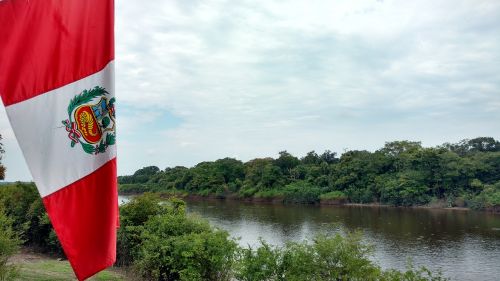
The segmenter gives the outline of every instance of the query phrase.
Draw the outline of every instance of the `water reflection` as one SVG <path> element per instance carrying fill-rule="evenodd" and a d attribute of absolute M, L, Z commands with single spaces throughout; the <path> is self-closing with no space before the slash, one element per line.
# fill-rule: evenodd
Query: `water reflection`
<path fill-rule="evenodd" d="M 202 202 L 188 202 L 188 211 L 197 213 L 206 218 L 213 224 L 229 231 L 233 237 L 240 237 L 239 244 L 257 246 L 259 237 L 275 245 L 281 245 L 287 241 L 297 241 L 311 239 L 318 232 L 330 233 L 345 230 L 362 230 L 365 241 L 375 245 L 374 258 L 382 267 L 404 269 L 408 257 L 412 257 L 414 264 L 423 265 L 434 270 L 441 269 L 445 275 L 456 280 L 499 280 L 500 274 L 500 216 L 476 212 L 442 210 L 354 207 L 309 206 L 299 205 L 272 205 L 254 204 L 229 201 L 206 201 Z"/>

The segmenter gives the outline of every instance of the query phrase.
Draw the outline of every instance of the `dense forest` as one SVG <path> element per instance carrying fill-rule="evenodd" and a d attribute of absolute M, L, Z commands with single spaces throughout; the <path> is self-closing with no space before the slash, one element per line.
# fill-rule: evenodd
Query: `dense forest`
<path fill-rule="evenodd" d="M 420 142 L 406 141 L 387 142 L 383 148 L 373 152 L 354 150 L 344 152 L 340 157 L 334 152 L 327 150 L 321 154 L 311 151 L 301 159 L 285 151 L 280 152 L 278 158 L 259 158 L 244 162 L 230 158 L 219 159 L 213 162 L 202 162 L 191 168 L 179 166 L 162 170 L 154 166 L 144 167 L 131 175 L 119 177 L 120 193 L 162 192 L 171 194 L 207 196 L 221 198 L 232 198 L 281 201 L 285 203 L 341 203 L 345 202 L 358 203 L 377 203 L 399 206 L 432 205 L 446 207 L 457 206 L 479 209 L 500 207 L 500 142 L 490 137 L 473 138 L 454 143 L 448 143 L 435 147 L 423 147 Z"/>

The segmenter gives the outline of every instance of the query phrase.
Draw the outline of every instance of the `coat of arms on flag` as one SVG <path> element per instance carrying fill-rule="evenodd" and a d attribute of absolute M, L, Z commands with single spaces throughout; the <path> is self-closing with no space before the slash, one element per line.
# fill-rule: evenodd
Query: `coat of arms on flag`
<path fill-rule="evenodd" d="M 68 137 L 71 141 L 70 145 L 73 147 L 79 142 L 85 152 L 91 154 L 97 154 L 105 152 L 108 147 L 115 144 L 116 135 L 115 134 L 115 113 L 114 106 L 115 98 L 108 99 L 105 95 L 109 95 L 105 88 L 97 86 L 92 89 L 83 91 L 72 99 L 68 107 L 68 119 L 62 121 L 68 133 Z"/>

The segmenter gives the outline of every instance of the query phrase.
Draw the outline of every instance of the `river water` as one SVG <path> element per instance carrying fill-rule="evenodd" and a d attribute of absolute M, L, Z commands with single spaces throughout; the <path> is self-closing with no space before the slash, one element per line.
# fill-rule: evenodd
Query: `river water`
<path fill-rule="evenodd" d="M 202 217 L 208 219 L 212 224 L 228 231 L 232 237 L 239 238 L 239 244 L 243 246 L 255 246 L 259 244 L 259 237 L 274 245 L 282 245 L 287 241 L 311 240 L 317 233 L 332 233 L 358 230 L 362 232 L 364 241 L 374 246 L 373 260 L 383 268 L 405 269 L 407 260 L 410 256 L 416 266 L 425 266 L 433 271 L 441 270 L 444 276 L 449 277 L 453 280 L 500 280 L 500 215 L 496 215 L 479 212 L 450 210 L 361 207 L 344 207 L 324 206 L 256 204 L 233 201 L 187 201 L 188 212 L 197 213 Z"/>

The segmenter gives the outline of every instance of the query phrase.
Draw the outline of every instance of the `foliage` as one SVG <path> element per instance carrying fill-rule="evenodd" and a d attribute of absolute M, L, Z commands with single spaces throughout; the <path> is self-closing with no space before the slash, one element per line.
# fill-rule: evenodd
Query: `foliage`
<path fill-rule="evenodd" d="M 256 198 L 277 199 L 278 199 L 284 196 L 284 195 L 283 191 L 275 189 L 271 189 L 269 190 L 264 190 L 256 192 L 253 196 Z"/>
<path fill-rule="evenodd" d="M 250 247 L 246 248 L 240 248 L 236 256 L 235 275 L 237 279 L 243 281 L 266 280 L 281 280 L 283 276 L 281 264 L 282 263 L 281 256 L 281 249 L 272 246 L 268 244 L 263 240 L 261 240 L 261 246 L 254 250 Z"/>
<path fill-rule="evenodd" d="M 347 198 L 346 194 L 340 191 L 334 191 L 326 193 L 320 195 L 320 199 L 325 200 L 334 200 L 343 199 Z"/>
<path fill-rule="evenodd" d="M 477 180 L 473 182 L 475 186 L 482 190 L 479 194 L 475 196 L 471 196 L 468 201 L 468 203 L 472 208 L 477 209 L 489 208 L 493 207 L 500 206 L 500 181 L 493 184 L 484 184 Z"/>
<path fill-rule="evenodd" d="M 5 172 L 6 168 L 3 166 L 1 162 L 3 153 L 5 153 L 4 149 L 3 148 L 3 144 L 0 141 L 0 174 L 0 180 L 3 180 L 5 177 Z M 0 140 L 1 141 L 2 140 L 2 136 L 0 134 Z"/>
<path fill-rule="evenodd" d="M 55 234 L 41 199 L 33 183 L 23 183 L 19 182 L 15 184 L 5 185 L 0 188 L 0 206 L 4 208 L 7 216 L 13 220 L 13 229 L 19 233 L 24 245 L 33 247 L 38 249 L 42 252 L 56 254 L 60 256 L 64 256 L 62 248 Z"/>
<path fill-rule="evenodd" d="M 284 201 L 287 203 L 300 203 L 313 204 L 319 202 L 319 196 L 321 192 L 320 188 L 317 187 L 307 182 L 303 181 L 299 181 L 289 184 L 284 187 Z"/>
<path fill-rule="evenodd" d="M 428 269 L 424 267 L 417 268 L 416 270 L 410 260 L 407 265 L 406 271 L 400 271 L 392 269 L 386 271 L 382 273 L 380 280 L 397 281 L 441 281 L 450 280 L 442 276 L 441 272 L 433 273 Z"/>
<path fill-rule="evenodd" d="M 236 280 L 295 280 L 443 280 L 440 274 L 434 275 L 425 268 L 417 269 L 410 268 L 405 272 L 393 270 L 383 271 L 368 258 L 371 252 L 371 247 L 361 242 L 361 235 L 349 233 L 345 236 L 338 234 L 334 236 L 317 236 L 312 243 L 288 243 L 283 247 L 273 247 L 262 240 L 259 248 L 240 248 L 227 232 L 211 227 L 208 222 L 192 215 L 186 214 L 184 201 L 174 198 L 163 200 L 158 194 L 146 193 L 135 198 L 120 207 L 121 226 L 118 232 L 117 266 L 127 266 L 144 280 Z M 20 184 L 0 187 L 0 280 L 9 273 L 11 277 L 15 270 L 5 267 L 6 258 L 14 253 L 21 242 L 18 237 L 16 227 L 23 231 L 24 243 L 32 246 L 41 251 L 53 251 L 60 248 L 40 199 L 34 196 L 35 191 L 33 184 Z M 48 265 L 55 274 L 59 274 L 58 265 Z M 21 271 L 23 278 L 29 280 L 33 276 Z M 15 206 L 12 200 L 17 200 L 20 206 Z M 64 271 L 69 271 L 68 266 L 64 264 Z M 334 191 L 329 194 L 342 195 Z M 6 212 L 5 206 L 9 206 L 10 210 Z M 293 190 L 299 186 L 292 185 Z"/>
<path fill-rule="evenodd" d="M 137 197 L 121 207 L 121 227 L 118 234 L 118 265 L 132 265 L 138 272 L 142 276 L 148 280 L 229 280 L 233 257 L 236 247 L 236 243 L 228 238 L 229 234 L 225 231 L 212 228 L 207 222 L 195 217 L 187 215 L 185 211 L 185 202 L 174 198 L 163 201 L 156 195 L 148 193 Z"/>
<path fill-rule="evenodd" d="M 105 89 L 99 86 L 97 86 L 92 89 L 88 90 L 84 90 L 79 94 L 74 97 L 70 102 L 68 106 L 68 114 L 71 120 L 72 116 L 72 112 L 76 109 L 75 108 L 82 104 L 88 103 L 89 102 L 93 99 L 99 96 L 103 96 L 107 94 L 109 94 Z"/>
<path fill-rule="evenodd" d="M 333 236 L 318 235 L 312 243 L 304 242 L 297 243 L 293 242 L 288 243 L 283 247 L 272 247 L 263 240 L 257 249 L 245 248 L 239 250 L 235 267 L 235 276 L 237 280 L 248 281 L 264 280 L 269 281 L 288 281 L 315 280 L 319 281 L 338 280 L 406 280 L 410 281 L 439 280 L 445 280 L 440 273 L 434 274 L 424 267 L 416 270 L 409 264 L 407 271 L 388 270 L 384 271 L 370 260 L 369 257 L 372 251 L 372 247 L 362 242 L 360 233 L 349 233 L 344 236 L 337 234 Z"/>
<path fill-rule="evenodd" d="M 18 249 L 21 242 L 19 238 L 17 233 L 13 230 L 12 225 L 12 219 L 6 216 L 5 212 L 2 206 L 0 206 L 0 280 L 12 280 L 17 274 L 17 268 L 11 265 L 7 264 L 8 258 L 12 255 L 16 253 Z"/>
<path fill-rule="evenodd" d="M 343 202 L 366 203 L 380 203 L 401 206 L 426 205 L 432 200 L 437 200 L 479 209 L 499 206 L 495 189 L 491 187 L 500 181 L 500 142 L 488 137 L 481 137 L 452 144 L 448 143 L 437 147 L 423 147 L 420 142 L 408 141 L 400 141 L 388 142 L 380 149 L 374 152 L 353 150 L 345 152 L 338 158 L 336 153 L 328 150 L 321 154 L 311 151 L 300 159 L 286 151 L 279 152 L 278 158 L 257 158 L 244 163 L 236 159 L 226 158 L 211 162 L 203 162 L 191 168 L 183 167 L 168 168 L 161 170 L 154 166 L 146 167 L 129 176 L 119 176 L 120 191 L 125 193 L 160 192 L 183 192 L 205 196 L 224 198 L 232 194 L 242 198 L 261 198 L 281 200 L 292 203 L 314 203 L 333 195 L 329 192 L 342 192 L 345 196 Z"/>

